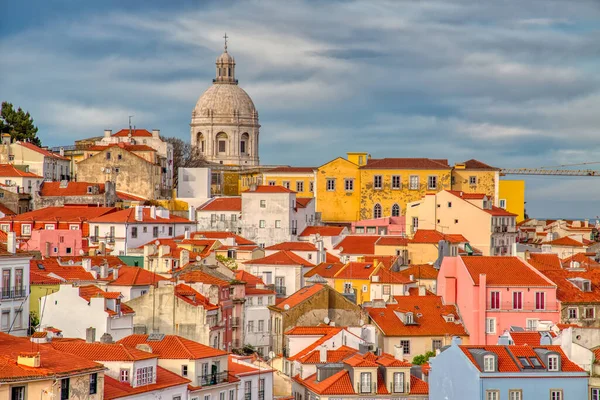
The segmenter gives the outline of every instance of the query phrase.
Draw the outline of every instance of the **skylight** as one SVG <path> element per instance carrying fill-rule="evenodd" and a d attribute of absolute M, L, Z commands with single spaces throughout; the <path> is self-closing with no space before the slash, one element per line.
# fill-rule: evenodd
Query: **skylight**
<path fill-rule="evenodd" d="M 530 362 L 527 357 L 518 357 L 519 360 L 523 367 L 524 368 L 533 368 Z"/>

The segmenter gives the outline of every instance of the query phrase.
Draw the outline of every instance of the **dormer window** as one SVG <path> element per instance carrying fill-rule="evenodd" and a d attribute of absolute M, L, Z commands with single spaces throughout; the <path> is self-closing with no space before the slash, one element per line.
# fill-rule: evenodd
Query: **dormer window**
<path fill-rule="evenodd" d="M 448 322 L 454 322 L 455 320 L 455 319 L 454 315 L 450 314 L 444 317 L 447 323 Z"/>
<path fill-rule="evenodd" d="M 496 370 L 496 361 L 494 356 L 492 355 L 485 355 L 483 361 L 484 359 L 484 372 L 495 372 Z"/>
<path fill-rule="evenodd" d="M 548 371 L 559 371 L 559 357 L 556 355 L 552 355 L 548 356 Z"/>
<path fill-rule="evenodd" d="M 414 322 L 414 318 L 413 313 L 409 313 L 411 312 L 405 314 L 405 324 L 413 324 Z"/>
<path fill-rule="evenodd" d="M 360 375 L 360 392 L 363 393 L 371 393 L 371 373 L 369 372 L 362 372 Z"/>

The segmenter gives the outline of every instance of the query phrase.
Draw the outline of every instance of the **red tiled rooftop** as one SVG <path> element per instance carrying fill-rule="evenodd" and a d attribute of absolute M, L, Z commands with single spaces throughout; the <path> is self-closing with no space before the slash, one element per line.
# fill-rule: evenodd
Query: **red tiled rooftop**
<path fill-rule="evenodd" d="M 351 395 L 355 394 L 349 374 L 347 370 L 342 370 L 319 382 L 316 381 L 317 374 L 316 373 L 303 380 L 298 376 L 294 377 L 293 380 L 306 387 L 313 392 L 322 395 Z"/>
<path fill-rule="evenodd" d="M 362 280 L 369 279 L 378 270 L 379 266 L 374 264 L 373 262 L 349 262 L 341 271 L 336 274 L 335 278 L 342 279 L 358 279 Z"/>
<path fill-rule="evenodd" d="M 398 272 L 408 278 L 413 275 L 414 279 L 437 279 L 438 273 L 439 271 L 431 265 L 427 264 L 414 264 Z"/>
<path fill-rule="evenodd" d="M 68 182 L 65 188 L 62 182 L 43 182 L 40 191 L 41 196 L 45 197 L 66 196 L 84 196 L 90 194 L 88 188 L 98 187 L 98 194 L 105 194 L 105 185 L 96 183 L 84 182 Z"/>
<path fill-rule="evenodd" d="M 67 205 L 60 207 L 48 207 L 12 216 L 8 216 L 0 219 L 0 221 L 31 222 L 29 221 L 42 222 L 78 222 L 87 221 L 116 211 L 117 209 L 113 207 L 101 207 L 86 205 Z"/>
<path fill-rule="evenodd" d="M 214 231 L 199 231 L 191 234 L 192 239 L 203 239 L 220 240 L 224 239 L 233 238 L 237 245 L 245 246 L 246 245 L 256 245 L 256 243 L 245 238 L 232 232 Z M 178 239 L 183 239 L 183 236 L 175 238 Z"/>
<path fill-rule="evenodd" d="M 94 361 L 134 361 L 151 359 L 159 357 L 157 355 L 136 349 L 135 347 L 129 347 L 122 344 L 89 343 L 84 341 L 60 341 L 49 344 L 54 348 L 61 351 Z"/>
<path fill-rule="evenodd" d="M 220 286 L 222 287 L 229 286 L 229 282 L 218 278 L 214 276 L 200 270 L 193 270 L 181 274 L 176 278 L 179 280 L 188 283 L 202 283 Z"/>
<path fill-rule="evenodd" d="M 532 268 L 527 265 L 518 257 L 506 256 L 486 256 L 470 257 L 466 257 L 460 257 L 475 284 L 479 286 L 479 274 L 486 274 L 486 284 L 489 286 L 526 286 L 549 287 L 555 286 L 542 277 Z"/>
<path fill-rule="evenodd" d="M 58 155 L 60 154 L 53 153 L 47 150 L 37 146 L 32 143 L 28 142 L 21 141 L 17 141 L 16 143 L 23 147 L 36 152 L 43 155 L 47 157 L 49 157 L 62 160 L 69 160 L 68 158 Z"/>
<path fill-rule="evenodd" d="M 449 190 L 445 190 L 449 193 L 466 200 L 482 200 L 486 198 L 486 194 L 482 193 L 470 193 L 462 191 Z"/>
<path fill-rule="evenodd" d="M 359 168 L 362 169 L 412 169 L 416 170 L 425 169 L 444 170 L 452 168 L 448 164 L 447 160 L 437 160 L 426 158 L 385 158 L 381 159 L 370 159 L 367 164 Z"/>
<path fill-rule="evenodd" d="M 334 350 L 326 350 L 326 361 L 321 361 L 320 354 L 320 349 L 314 350 L 300 357 L 296 360 L 302 364 L 313 364 L 334 363 L 338 363 L 352 355 L 357 353 L 359 350 L 344 345 Z"/>
<path fill-rule="evenodd" d="M 544 275 L 557 285 L 557 291 L 556 296 L 558 300 L 564 303 L 596 303 L 600 302 L 600 270 L 595 269 L 579 271 L 566 270 L 562 269 L 560 270 L 549 270 L 543 271 Z M 590 280 L 590 291 L 584 291 L 577 286 L 572 280 L 577 278 Z"/>
<path fill-rule="evenodd" d="M 161 341 L 148 340 L 148 335 L 135 334 L 125 337 L 117 342 L 125 345 L 134 347 L 139 344 L 148 344 L 152 349 L 152 353 L 157 355 L 162 359 L 200 359 L 221 356 L 226 356 L 228 353 L 224 351 L 210 347 L 176 335 L 166 335 Z"/>
<path fill-rule="evenodd" d="M 198 211 L 241 211 L 242 205 L 241 201 L 241 197 L 218 197 L 211 200 L 198 208 Z"/>
<path fill-rule="evenodd" d="M 470 160 L 465 161 L 461 164 L 464 164 L 466 169 L 470 169 L 489 170 L 500 170 L 497 168 L 493 167 L 478 160 L 474 159 L 470 159 Z"/>
<path fill-rule="evenodd" d="M 530 253 L 528 263 L 538 270 L 541 271 L 562 269 L 561 263 L 559 258 L 557 254 L 551 253 Z"/>
<path fill-rule="evenodd" d="M 382 236 L 376 241 L 375 245 L 380 246 L 406 246 L 408 245 L 409 239 L 405 237 L 399 236 Z"/>
<path fill-rule="evenodd" d="M 111 148 L 116 147 L 121 148 L 127 151 L 132 152 L 140 151 L 145 152 L 156 152 L 156 150 L 148 145 L 138 144 L 133 144 L 122 142 L 117 143 L 113 143 L 104 145 L 96 145 L 86 148 L 87 151 L 97 151 L 99 152 Z"/>
<path fill-rule="evenodd" d="M 109 285 L 120 286 L 144 286 L 156 284 L 160 281 L 168 280 L 166 278 L 140 267 L 130 266 L 121 266 L 118 270 L 118 278 L 114 280 L 114 270 L 109 276 Z"/>
<path fill-rule="evenodd" d="M 26 172 L 17 168 L 10 164 L 0 164 L 0 177 L 28 177 L 42 179 L 42 177 L 30 172 Z"/>
<path fill-rule="evenodd" d="M 303 258 L 290 251 L 282 250 L 270 255 L 265 257 L 244 262 L 245 265 L 286 265 L 293 266 L 300 265 L 306 267 L 314 267 L 314 265 Z"/>
<path fill-rule="evenodd" d="M 375 253 L 375 243 L 379 240 L 380 236 L 358 235 L 348 235 L 333 248 L 339 250 L 341 254 L 354 255 L 366 255 Z"/>
<path fill-rule="evenodd" d="M 196 306 L 202 306 L 206 310 L 216 310 L 220 307 L 211 303 L 210 303 L 209 299 L 194 289 L 190 286 L 185 284 L 178 284 L 175 288 L 175 296 L 179 299 L 191 305 Z"/>
<path fill-rule="evenodd" d="M 104 400 L 110 400 L 127 397 L 134 397 L 141 398 L 146 392 L 148 397 L 154 397 L 164 389 L 176 386 L 189 384 L 191 381 L 165 369 L 158 366 L 156 368 L 156 383 L 132 387 L 130 383 L 126 382 L 121 382 L 107 375 L 104 378 Z M 156 393 L 151 395 L 148 393 L 156 391 Z"/>
<path fill-rule="evenodd" d="M 276 294 L 276 292 L 272 290 L 266 289 L 262 289 L 254 287 L 247 287 L 245 290 L 245 294 L 248 295 L 272 295 Z"/>
<path fill-rule="evenodd" d="M 399 284 L 407 284 L 413 282 L 408 277 L 403 274 L 399 272 L 394 272 L 387 268 L 380 268 L 371 278 L 373 283 Z"/>
<path fill-rule="evenodd" d="M 570 237 L 566 236 L 565 237 L 559 238 L 551 241 L 545 242 L 542 243 L 545 244 L 555 246 L 576 247 L 584 247 L 584 244 Z"/>
<path fill-rule="evenodd" d="M 155 218 L 151 218 L 151 211 L 149 207 L 143 207 L 142 221 L 137 221 L 135 217 L 136 207 L 132 207 L 118 211 L 91 219 L 90 222 L 95 223 L 151 223 L 155 224 L 160 223 L 185 223 L 192 224 L 192 222 L 186 218 L 180 217 L 169 213 L 169 218 L 163 218 L 158 215 L 159 211 L 157 209 Z"/>
<path fill-rule="evenodd" d="M 308 174 L 313 173 L 316 168 L 314 167 L 298 167 L 280 166 L 282 167 L 278 167 L 265 171 L 265 175 L 268 175 L 272 173 L 297 173 Z"/>
<path fill-rule="evenodd" d="M 286 310 L 294 307 L 308 299 L 325 288 L 322 284 L 316 284 L 301 289 L 297 291 L 288 297 L 282 302 L 273 307 L 275 307 L 281 310 Z"/>
<path fill-rule="evenodd" d="M 112 137 L 128 137 L 130 132 L 132 137 L 152 137 L 152 133 L 145 129 L 131 129 L 125 128 L 127 129 L 122 129 L 116 133 L 112 134 Z"/>
<path fill-rule="evenodd" d="M 498 216 L 515 217 L 518 215 L 513 213 L 512 213 L 504 209 L 494 206 L 493 205 L 491 209 L 484 209 L 482 210 L 494 216 Z"/>
<path fill-rule="evenodd" d="M 249 285 L 251 285 L 264 284 L 263 280 L 259 277 L 252 274 L 246 271 L 239 269 L 235 271 L 235 280 L 245 282 Z"/>
<path fill-rule="evenodd" d="M 337 236 L 341 235 L 345 228 L 346 227 L 340 226 L 307 226 L 301 233 L 298 237 L 305 237 L 318 234 L 324 237 Z"/>
<path fill-rule="evenodd" d="M 293 191 L 282 186 L 278 186 L 260 185 L 262 186 L 257 186 L 255 190 L 251 190 L 251 189 L 244 191 L 244 193 L 251 193 L 249 194 L 255 193 L 264 194 L 285 193 L 297 193 Z"/>
<path fill-rule="evenodd" d="M 284 242 L 269 246 L 264 249 L 267 250 L 276 250 L 297 251 L 317 251 L 317 249 L 313 243 L 301 241 L 297 241 L 295 242 Z"/>
<path fill-rule="evenodd" d="M 332 279 L 345 265 L 345 264 L 337 262 L 332 263 L 328 262 L 324 262 L 316 266 L 304 274 L 304 277 L 307 278 L 317 275 L 321 276 L 323 278 L 328 278 Z"/>
<path fill-rule="evenodd" d="M 446 240 L 452 244 L 465 243 L 470 242 L 463 235 L 457 234 L 443 234 L 435 230 L 427 230 L 419 229 L 414 235 L 411 241 L 412 243 L 427 244 L 438 244 L 442 240 Z"/>
<path fill-rule="evenodd" d="M 296 209 L 301 208 L 305 208 L 307 207 L 309 203 L 313 201 L 313 198 L 303 197 L 297 197 L 296 200 Z"/>
<path fill-rule="evenodd" d="M 600 263 L 596 262 L 592 257 L 595 256 L 595 253 L 591 253 L 594 255 L 589 255 L 585 253 L 578 253 L 568 257 L 562 259 L 562 264 L 564 268 L 569 268 L 573 262 L 579 263 L 580 266 L 586 268 L 591 268 L 600 267 Z"/>
<path fill-rule="evenodd" d="M 534 331 L 524 331 L 522 332 L 510 332 L 510 335 L 513 340 L 514 344 L 519 346 L 524 345 L 535 346 L 539 346 L 540 344 L 541 335 L 540 332 Z"/>

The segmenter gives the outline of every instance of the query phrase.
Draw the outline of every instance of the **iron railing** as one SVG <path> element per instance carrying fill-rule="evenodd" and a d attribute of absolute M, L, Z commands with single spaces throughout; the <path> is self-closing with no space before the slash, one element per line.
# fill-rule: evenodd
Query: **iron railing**
<path fill-rule="evenodd" d="M 286 296 L 286 287 L 284 286 L 275 286 L 275 291 L 278 297 L 279 296 Z"/>
<path fill-rule="evenodd" d="M 201 386 L 208 386 L 215 385 L 228 382 L 229 376 L 228 371 L 226 370 L 217 373 L 213 373 L 208 375 L 202 375 L 198 377 L 198 381 L 199 381 Z"/>
<path fill-rule="evenodd" d="M 555 312 L 559 310 L 558 302 L 544 301 L 546 302 L 540 303 L 532 302 L 528 301 L 524 301 L 519 304 L 515 304 L 511 301 L 494 302 L 488 301 L 486 306 L 487 311 L 508 312 L 534 312 L 538 311 L 543 312 Z"/>
<path fill-rule="evenodd" d="M 6 287 L 1 289 L 1 298 L 4 299 L 10 299 L 21 298 L 26 297 L 27 293 L 24 287 Z"/>

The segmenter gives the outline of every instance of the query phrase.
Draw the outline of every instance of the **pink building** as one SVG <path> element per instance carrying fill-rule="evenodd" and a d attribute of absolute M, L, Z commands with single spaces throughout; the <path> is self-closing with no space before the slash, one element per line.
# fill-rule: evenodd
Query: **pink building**
<path fill-rule="evenodd" d="M 524 261 L 517 257 L 494 256 L 482 257 L 445 257 L 439 271 L 437 283 L 437 294 L 442 296 L 445 304 L 455 304 L 458 308 L 465 326 L 470 335 L 470 345 L 495 345 L 500 335 L 513 325 L 535 331 L 540 321 L 555 323 L 560 322 L 560 311 L 556 296 L 556 285 L 546 277 Z"/>
<path fill-rule="evenodd" d="M 46 257 L 55 256 L 79 256 L 84 244 L 82 238 L 82 231 L 78 229 L 37 229 L 31 231 L 31 235 L 29 239 L 23 241 L 20 246 L 20 250 L 33 251 L 40 251 L 42 255 Z"/>
<path fill-rule="evenodd" d="M 398 217 L 385 217 L 373 219 L 367 219 L 351 223 L 351 230 L 352 234 L 366 234 L 389 235 L 405 235 L 405 216 L 400 216 Z"/>

